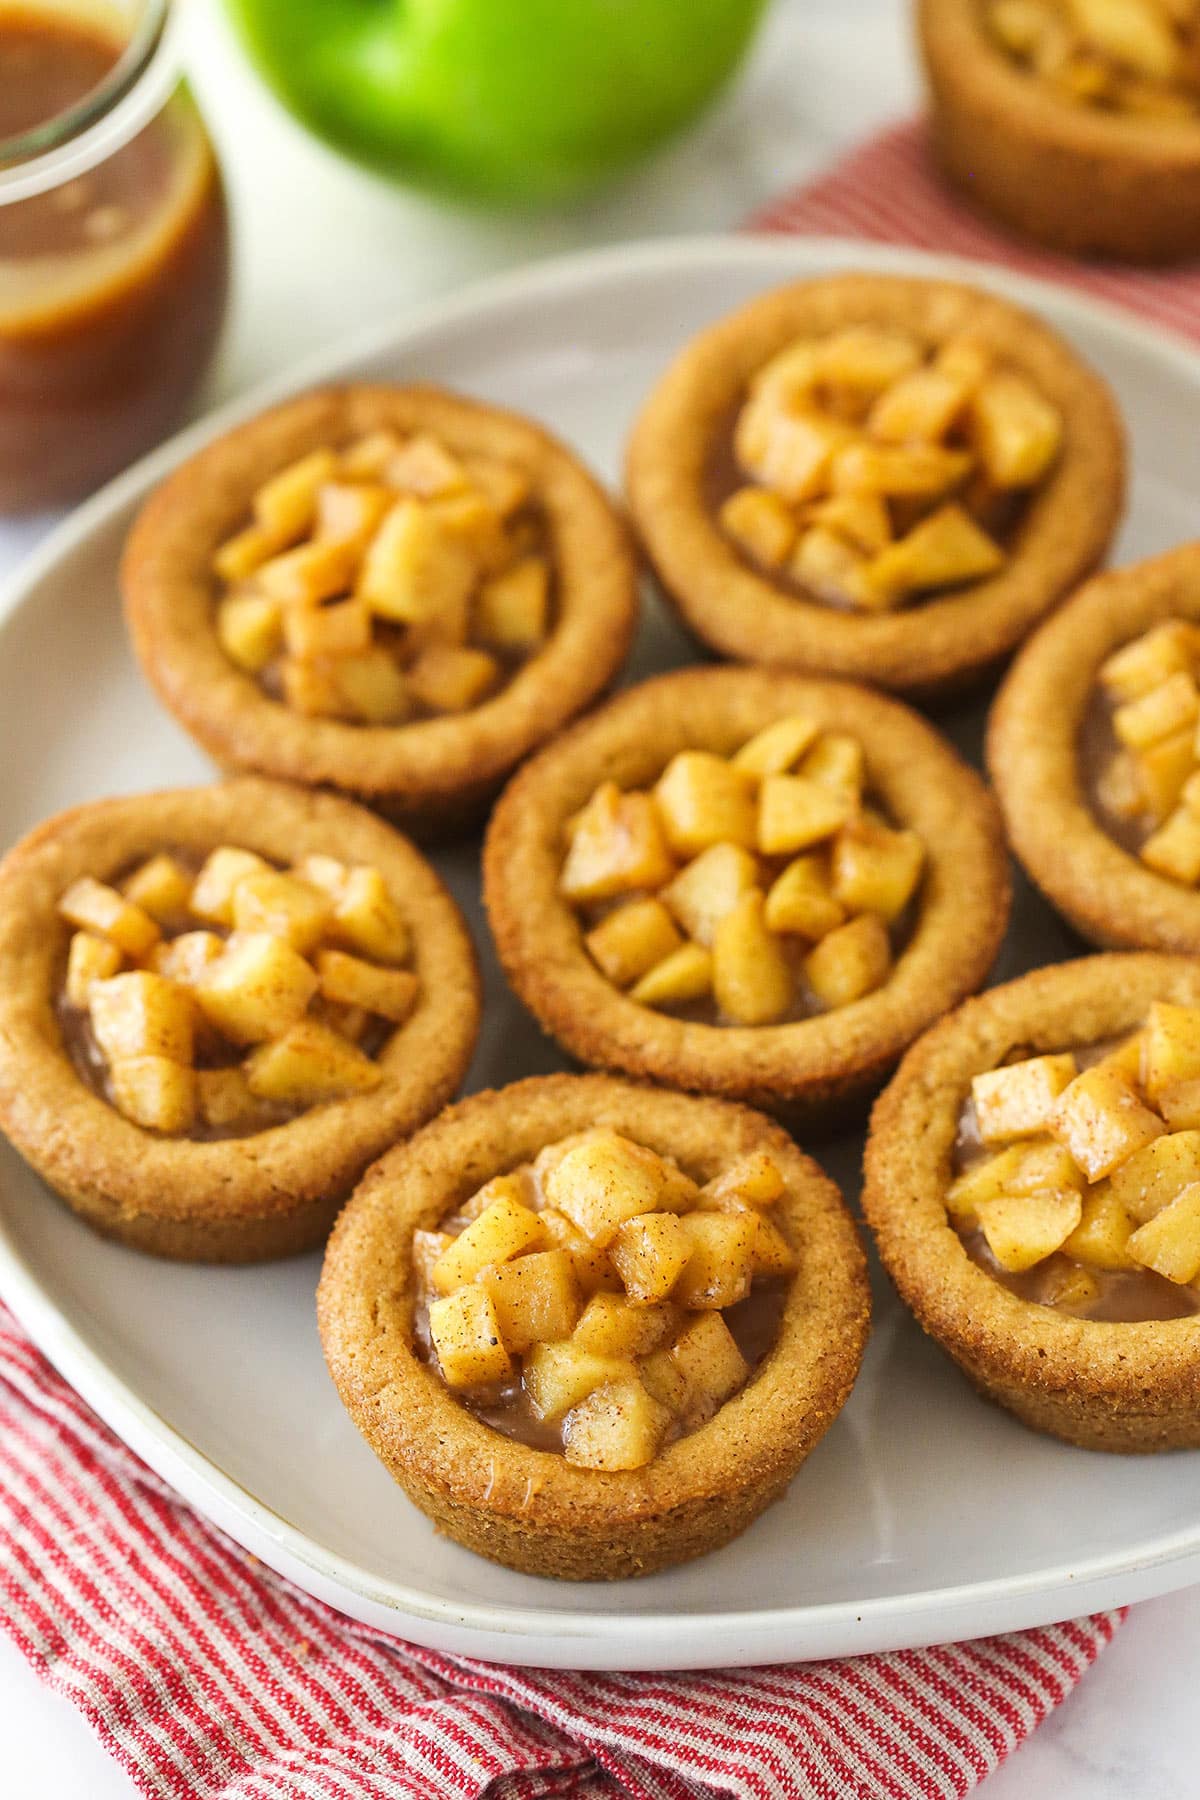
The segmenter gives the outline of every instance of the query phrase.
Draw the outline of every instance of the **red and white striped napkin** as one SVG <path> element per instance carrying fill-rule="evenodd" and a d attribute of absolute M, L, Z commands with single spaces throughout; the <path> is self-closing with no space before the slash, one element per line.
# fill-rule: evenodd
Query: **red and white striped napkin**
<path fill-rule="evenodd" d="M 1187 336 L 1200 336 L 1200 262 L 1163 272 L 1095 261 L 1083 262 L 1033 247 L 968 209 L 942 182 L 934 167 L 923 122 L 911 119 L 888 128 L 871 137 L 822 176 L 772 201 L 746 221 L 750 230 L 857 238 L 990 262 L 1079 289 L 1097 299 L 1129 309 L 1145 320 Z"/>
<path fill-rule="evenodd" d="M 75 1703 L 142 1792 L 159 1800 L 548 1800 L 551 1795 L 657 1800 L 954 1800 L 971 1792 L 1068 1694 L 1115 1632 L 1120 1611 L 964 1644 L 812 1664 L 662 1675 L 578 1674 L 511 1668 L 433 1653 L 348 1620 L 292 1587 L 195 1515 L 98 1421 L 0 1308 L 0 1625 L 43 1677 Z M 927 170 L 919 129 L 906 125 L 878 136 L 831 174 L 762 212 L 754 226 L 902 242 L 994 260 L 1073 282 L 1177 330 L 1200 332 L 1200 274 L 1161 276 L 1080 266 L 1018 248 L 949 201 Z"/>
<path fill-rule="evenodd" d="M 103 1426 L 0 1309 L 0 1624 L 45 1679 L 74 1702 L 143 1792 L 157 1800 L 447 1800 L 539 1800 L 551 1796 L 644 1800 L 944 1800 L 968 1794 L 1065 1697 L 1114 1633 L 1118 1612 L 970 1643 L 815 1664 L 666 1675 L 578 1674 L 510 1668 L 429 1652 L 352 1622 L 304 1595 L 201 1520 Z"/>

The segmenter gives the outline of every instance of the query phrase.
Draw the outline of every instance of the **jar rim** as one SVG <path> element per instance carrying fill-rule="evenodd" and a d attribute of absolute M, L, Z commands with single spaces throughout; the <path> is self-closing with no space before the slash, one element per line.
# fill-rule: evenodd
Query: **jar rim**
<path fill-rule="evenodd" d="M 127 46 L 101 82 L 78 102 L 45 122 L 7 139 L 0 139 L 0 206 L 48 192 L 83 174 L 116 153 L 159 113 L 178 83 L 180 68 L 178 49 L 179 9 L 168 0 L 148 0 Z"/>

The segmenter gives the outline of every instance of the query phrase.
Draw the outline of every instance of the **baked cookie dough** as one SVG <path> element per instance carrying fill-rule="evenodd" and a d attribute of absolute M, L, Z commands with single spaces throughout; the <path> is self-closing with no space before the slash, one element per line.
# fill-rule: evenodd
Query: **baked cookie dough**
<path fill-rule="evenodd" d="M 470 1097 L 368 1170 L 331 1237 L 318 1292 L 318 1319 L 329 1371 L 355 1423 L 400 1485 L 442 1532 L 480 1555 L 530 1573 L 584 1581 L 641 1575 L 711 1551 L 740 1533 L 783 1491 L 844 1404 L 858 1371 L 867 1332 L 870 1293 L 856 1230 L 836 1188 L 778 1126 L 747 1109 L 595 1076 L 553 1076 Z M 765 1212 L 795 1267 L 779 1273 L 771 1326 L 753 1361 L 732 1343 L 718 1304 L 735 1273 L 726 1238 L 748 1232 Z M 644 1335 L 656 1309 L 620 1306 L 620 1220 L 639 1220 L 621 1243 L 634 1249 L 668 1216 L 691 1247 L 662 1312 L 666 1327 L 654 1346 L 628 1335 L 640 1312 Z M 534 1298 L 517 1271 L 563 1248 L 571 1269 Z M 516 1170 L 525 1202 L 539 1197 L 525 1170 L 538 1161 L 555 1206 L 532 1211 L 509 1191 Z M 469 1377 L 496 1375 L 500 1351 L 507 1359 L 498 1412 Z M 724 1221 L 719 1255 L 711 1228 L 685 1229 L 699 1185 L 709 1184 L 698 1219 Z M 529 1332 L 563 1333 L 569 1336 L 538 1356 Z M 458 1281 L 483 1252 L 495 1257 L 464 1285 Z M 525 1344 L 524 1376 L 514 1388 L 512 1356 Z M 762 1204 L 764 1174 L 774 1171 L 775 1199 Z M 635 1257 L 642 1280 L 663 1266 Z M 491 1327 L 480 1336 L 478 1314 L 490 1306 Z M 450 1218 L 455 1232 L 430 1246 Z M 431 1281 L 445 1301 L 428 1303 Z M 520 1287 L 529 1306 L 507 1297 Z"/>

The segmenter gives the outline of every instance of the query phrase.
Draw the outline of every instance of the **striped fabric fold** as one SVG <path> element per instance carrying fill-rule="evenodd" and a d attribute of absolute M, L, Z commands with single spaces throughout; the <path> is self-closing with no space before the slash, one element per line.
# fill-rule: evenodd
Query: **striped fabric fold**
<path fill-rule="evenodd" d="M 48 1683 L 74 1703 L 141 1793 L 162 1800 L 547 1800 L 554 1798 L 661 1800 L 954 1800 L 967 1794 L 1065 1698 L 1114 1633 L 1119 1612 L 970 1643 L 813 1664 L 669 1674 L 589 1674 L 502 1667 L 422 1649 L 347 1619 L 296 1589 L 194 1514 L 93 1415 L 0 1308 L 0 1626 Z"/>
<path fill-rule="evenodd" d="M 1115 1633 L 1121 1611 L 972 1642 L 819 1663 L 667 1674 L 590 1674 L 504 1667 L 432 1652 L 349 1620 L 298 1590 L 195 1515 L 90 1412 L 0 1307 L 0 1626 L 46 1681 L 72 1702 L 144 1796 L 172 1800 L 616 1800 L 962 1800 L 1066 1697 Z M 1070 263 L 1020 246 L 967 213 L 936 184 L 918 125 L 904 124 L 879 134 L 828 175 L 766 208 L 749 223 L 758 229 L 850 236 L 952 252 L 1063 280 L 1178 332 L 1200 334 L 1200 272 L 1158 275 Z"/>
<path fill-rule="evenodd" d="M 917 119 L 887 127 L 857 147 L 827 173 L 775 199 L 746 220 L 747 230 L 847 237 L 976 259 L 1070 286 L 1108 304 L 1124 307 L 1147 321 L 1184 336 L 1200 336 L 1200 263 L 1163 272 L 1095 261 L 1083 262 L 1033 247 L 965 207 L 940 180 L 932 160 L 925 126 Z"/>

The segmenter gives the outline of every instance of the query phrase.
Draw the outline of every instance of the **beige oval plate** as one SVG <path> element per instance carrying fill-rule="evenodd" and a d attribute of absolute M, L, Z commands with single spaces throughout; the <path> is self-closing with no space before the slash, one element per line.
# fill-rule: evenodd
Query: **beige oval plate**
<path fill-rule="evenodd" d="M 571 1587 L 508 1572 L 446 1542 L 397 1490 L 346 1418 L 323 1368 L 312 1311 L 317 1258 L 242 1271 L 157 1264 L 93 1237 L 0 1145 L 0 1292 L 50 1358 L 119 1434 L 198 1508 L 259 1557 L 351 1615 L 437 1648 L 547 1666 L 653 1668 L 765 1662 L 860 1652 L 1012 1629 L 1147 1596 L 1200 1578 L 1200 1455 L 1134 1460 L 1078 1452 L 1034 1435 L 981 1401 L 907 1318 L 882 1283 L 867 1362 L 850 1404 L 782 1501 L 736 1543 L 703 1561 L 634 1584 Z M 209 778 L 204 760 L 149 696 L 124 642 L 115 587 L 118 552 L 131 515 L 148 488 L 209 436 L 286 391 L 329 377 L 429 378 L 529 411 L 569 439 L 604 476 L 616 480 L 624 432 L 651 382 L 690 333 L 758 291 L 787 279 L 850 267 L 966 276 L 1037 308 L 1112 380 L 1132 427 L 1136 478 L 1119 560 L 1162 549 L 1198 531 L 1200 360 L 1183 347 L 1067 293 L 985 269 L 865 246 L 781 239 L 717 238 L 607 250 L 492 281 L 307 366 L 176 439 L 80 510 L 47 542 L 0 601 L 0 720 L 6 777 L 0 789 L 0 844 L 7 845 L 48 812 L 94 796 Z M 489 1010 L 471 1085 L 494 1084 L 561 1065 L 506 990 L 490 957 L 478 903 L 475 847 L 439 859 L 472 918 L 486 967 Z M 1078 951 L 1066 929 L 1023 887 L 1001 975 Z M 692 658 L 681 636 L 651 604 L 631 675 L 642 675 Z M 862 1144 L 859 1137 L 834 1145 L 825 1160 L 852 1193 Z M 974 755 L 982 713 L 975 708 L 945 721 Z"/>

